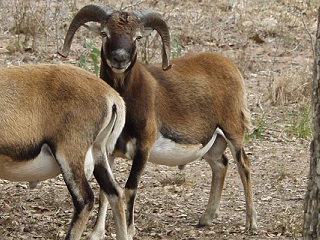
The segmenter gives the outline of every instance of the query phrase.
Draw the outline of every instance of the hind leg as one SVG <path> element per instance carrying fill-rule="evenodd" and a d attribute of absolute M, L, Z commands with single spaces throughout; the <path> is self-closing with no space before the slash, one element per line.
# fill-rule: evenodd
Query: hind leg
<path fill-rule="evenodd" d="M 94 204 L 94 196 L 91 188 L 85 176 L 84 171 L 84 162 L 85 154 L 82 156 L 68 156 L 61 154 L 57 154 L 57 160 L 60 166 L 63 177 L 72 198 L 74 206 L 74 212 L 70 227 L 67 235 L 65 239 L 80 239 L 85 227 Z"/>
<path fill-rule="evenodd" d="M 105 145 L 103 141 L 101 144 L 98 143 L 94 146 L 93 151 L 94 161 L 95 159 L 94 175 L 100 187 L 103 192 L 100 191 L 100 203 L 98 216 L 96 224 L 93 232 L 90 239 L 103 239 L 104 234 L 104 229 L 106 212 L 107 208 L 107 200 L 109 201 L 113 215 L 116 231 L 116 238 L 119 240 L 124 240 L 128 239 L 126 218 L 125 213 L 125 205 L 123 193 L 122 189 L 118 185 L 115 180 L 113 176 L 112 171 L 107 159 L 107 155 L 105 151 Z M 103 234 L 101 238 L 98 237 Z"/>
<path fill-rule="evenodd" d="M 208 203 L 206 209 L 204 213 L 200 218 L 198 226 L 200 227 L 205 226 L 212 225 L 213 219 L 217 218 L 219 213 L 219 205 L 224 185 L 224 183 L 228 167 L 228 159 L 224 154 L 227 144 L 225 140 L 222 136 L 218 135 L 216 140 L 214 144 L 208 152 L 204 157 L 204 158 L 209 164 L 211 168 L 212 172 L 212 177 L 210 195 Z"/>
<path fill-rule="evenodd" d="M 108 202 L 107 196 L 104 190 L 100 187 L 99 200 L 99 208 L 97 217 L 96 222 L 94 226 L 94 228 L 91 234 L 88 239 L 93 240 L 97 240 L 104 239 L 105 233 L 105 222 L 107 214 Z M 111 156 L 107 158 L 111 169 L 112 170 L 114 163 L 114 158 Z M 100 176 L 101 180 L 99 181 L 106 181 L 108 180 L 103 180 L 104 176 L 102 175 Z M 96 171 L 96 174 L 103 174 L 101 173 L 97 173 Z M 113 176 L 109 175 L 109 177 Z M 109 170 L 104 170 L 107 171 Z"/>
<path fill-rule="evenodd" d="M 94 228 L 88 239 L 93 240 L 100 240 L 105 239 L 105 220 L 107 215 L 107 211 L 108 203 L 107 197 L 103 190 L 100 189 L 99 198 L 99 206 L 98 215 L 95 223 Z"/>
<path fill-rule="evenodd" d="M 242 146 L 241 148 L 235 149 L 233 154 L 237 164 L 238 171 L 240 175 L 242 183 L 243 184 L 246 203 L 246 228 L 249 230 L 256 230 L 257 228 L 256 212 L 253 203 L 253 198 L 251 181 L 250 166 L 250 162 Z"/>

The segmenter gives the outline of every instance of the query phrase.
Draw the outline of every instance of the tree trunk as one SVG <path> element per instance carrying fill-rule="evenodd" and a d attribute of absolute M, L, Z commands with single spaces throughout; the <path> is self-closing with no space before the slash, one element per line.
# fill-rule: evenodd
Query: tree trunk
<path fill-rule="evenodd" d="M 315 57 L 313 75 L 312 108 L 313 106 L 313 139 L 310 146 L 310 169 L 307 190 L 306 197 L 305 195 L 304 210 L 303 237 L 307 240 L 312 239 L 320 239 L 320 7 L 318 10 L 318 21 L 316 38 L 315 51 Z"/>

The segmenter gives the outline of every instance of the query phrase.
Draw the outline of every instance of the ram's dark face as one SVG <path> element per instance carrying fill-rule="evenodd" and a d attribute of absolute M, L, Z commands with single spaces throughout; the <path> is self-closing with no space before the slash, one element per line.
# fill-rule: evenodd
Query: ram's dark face
<path fill-rule="evenodd" d="M 102 49 L 105 60 L 108 66 L 116 73 L 122 73 L 126 71 L 130 66 L 133 66 L 137 53 L 137 42 L 141 37 L 141 28 L 136 17 L 125 12 L 117 12 L 112 14 L 109 19 L 105 26 L 101 26 L 102 45 Z"/>

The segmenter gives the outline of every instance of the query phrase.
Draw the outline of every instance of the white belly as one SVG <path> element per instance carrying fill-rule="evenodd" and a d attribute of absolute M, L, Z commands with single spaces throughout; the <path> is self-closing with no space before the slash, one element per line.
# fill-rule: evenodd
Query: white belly
<path fill-rule="evenodd" d="M 179 144 L 169 139 L 165 138 L 160 134 L 153 147 L 150 154 L 149 161 L 157 164 L 171 166 L 184 165 L 200 158 L 207 153 L 214 143 L 216 139 L 218 133 L 223 133 L 219 128 L 217 128 L 209 142 L 204 146 L 201 144 Z"/>
<path fill-rule="evenodd" d="M 52 154 L 49 147 L 47 145 L 43 145 L 40 153 L 35 159 L 22 161 L 15 161 L 6 156 L 0 155 L 0 178 L 12 181 L 27 181 L 31 182 L 40 181 L 52 178 L 60 174 L 61 173 L 60 168 Z"/>

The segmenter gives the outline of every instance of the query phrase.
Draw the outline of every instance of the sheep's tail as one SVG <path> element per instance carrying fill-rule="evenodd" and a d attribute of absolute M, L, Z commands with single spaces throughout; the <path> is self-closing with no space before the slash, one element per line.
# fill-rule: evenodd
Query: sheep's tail
<path fill-rule="evenodd" d="M 108 137 L 107 144 L 107 150 L 108 154 L 112 154 L 114 150 L 116 143 L 121 133 L 125 123 L 125 110 L 124 103 L 121 103 L 122 106 L 116 103 L 114 103 L 112 109 L 112 114 L 109 125 L 112 126 L 112 127 L 109 138 Z"/>

